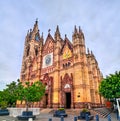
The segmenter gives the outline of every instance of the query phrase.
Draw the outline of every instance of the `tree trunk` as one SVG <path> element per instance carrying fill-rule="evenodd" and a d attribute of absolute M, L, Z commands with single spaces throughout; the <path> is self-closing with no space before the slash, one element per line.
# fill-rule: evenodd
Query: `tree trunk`
<path fill-rule="evenodd" d="M 26 111 L 28 111 L 29 103 L 30 102 L 26 102 Z"/>

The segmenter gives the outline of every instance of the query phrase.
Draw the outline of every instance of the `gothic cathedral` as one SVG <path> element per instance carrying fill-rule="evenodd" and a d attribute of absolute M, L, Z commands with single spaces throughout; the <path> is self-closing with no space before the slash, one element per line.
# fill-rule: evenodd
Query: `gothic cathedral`
<path fill-rule="evenodd" d="M 54 36 L 55 37 L 52 37 L 49 29 L 48 34 L 46 39 L 44 42 L 43 34 L 42 32 L 41 36 L 38 28 L 38 22 L 37 19 L 32 30 L 31 28 L 30 30 L 27 34 L 25 40 L 24 50 L 21 70 L 20 81 L 23 83 L 27 81 L 28 81 L 32 84 L 36 81 L 41 80 L 46 86 L 46 91 L 45 95 L 41 101 L 34 104 L 35 107 L 54 108 L 62 107 L 67 108 L 82 108 L 86 106 L 86 105 L 92 107 L 97 107 L 102 106 L 104 102 L 102 97 L 99 95 L 98 90 L 99 84 L 102 78 L 102 75 L 98 66 L 97 60 L 95 58 L 94 54 L 88 49 L 86 53 L 86 51 L 84 34 L 80 28 L 80 26 L 78 30 L 76 26 L 75 25 L 74 31 L 72 37 L 72 41 L 69 40 L 66 35 L 64 39 L 61 38 L 61 34 L 60 33 L 58 25 L 57 27 Z"/>

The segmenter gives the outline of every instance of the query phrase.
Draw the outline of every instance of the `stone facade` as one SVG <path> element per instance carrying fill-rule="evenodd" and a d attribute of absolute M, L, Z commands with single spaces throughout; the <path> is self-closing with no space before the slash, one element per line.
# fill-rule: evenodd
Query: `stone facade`
<path fill-rule="evenodd" d="M 62 39 L 60 33 L 58 25 L 57 27 L 53 38 L 50 33 L 50 29 L 48 32 L 48 36 L 44 42 L 43 34 L 42 32 L 41 36 L 38 28 L 38 21 L 36 21 L 33 28 L 34 29 L 30 29 L 27 34 L 25 40 L 24 50 L 22 64 L 21 73 L 21 77 L 20 79 L 22 83 L 29 81 L 31 84 L 38 80 L 41 80 L 46 86 L 46 91 L 45 95 L 41 101 L 40 102 L 36 102 L 34 106 L 37 107 L 43 107 L 56 108 L 60 107 L 71 108 L 95 107 L 99 107 L 99 106 L 103 105 L 104 101 L 102 97 L 99 95 L 98 90 L 99 84 L 102 78 L 102 75 L 98 66 L 97 60 L 95 58 L 94 54 L 88 49 L 86 53 L 86 51 L 84 34 L 80 28 L 80 26 L 78 30 L 75 25 L 74 31 L 72 37 L 72 41 L 69 40 L 65 34 L 65 39 Z"/>

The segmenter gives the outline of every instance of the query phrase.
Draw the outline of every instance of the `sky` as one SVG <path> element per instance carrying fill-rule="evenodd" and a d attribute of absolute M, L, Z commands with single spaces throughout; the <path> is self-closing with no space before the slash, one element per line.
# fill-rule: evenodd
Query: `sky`
<path fill-rule="evenodd" d="M 98 62 L 101 71 L 104 77 L 116 71 L 120 71 L 120 13 L 120 0 L 62 0 L 19 0 L 21 1 L 15 0 L 0 0 L 0 90 L 4 89 L 5 85 L 20 78 L 20 74 L 24 47 L 25 37 L 29 29 L 33 28 L 36 18 L 38 19 L 39 24 L 38 22 L 40 33 L 44 32 L 43 33 L 45 40 L 48 33 L 48 30 L 51 29 L 51 34 L 54 38 L 54 33 L 58 24 L 59 27 L 63 40 L 66 33 L 68 38 L 72 41 L 72 34 L 74 30 L 74 26 L 80 26 L 84 34 L 85 38 L 86 48 L 92 50 Z"/>

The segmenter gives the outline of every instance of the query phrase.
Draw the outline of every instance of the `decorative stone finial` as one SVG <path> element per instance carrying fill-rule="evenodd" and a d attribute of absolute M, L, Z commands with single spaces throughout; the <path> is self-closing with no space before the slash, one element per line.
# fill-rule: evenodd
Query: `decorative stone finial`
<path fill-rule="evenodd" d="M 36 18 L 36 25 L 38 22 L 38 18 Z"/>
<path fill-rule="evenodd" d="M 50 33 L 51 29 L 48 29 L 48 33 Z"/>
<path fill-rule="evenodd" d="M 81 32 L 81 27 L 79 25 L 79 32 Z"/>
<path fill-rule="evenodd" d="M 74 31 L 74 33 L 77 33 L 77 29 L 75 24 Z"/>
<path fill-rule="evenodd" d="M 87 51 L 89 55 L 90 53 L 89 48 L 87 48 Z"/>
<path fill-rule="evenodd" d="M 67 35 L 65 33 L 65 38 L 67 38 Z"/>

